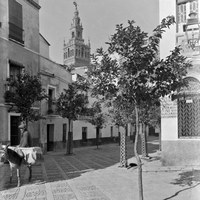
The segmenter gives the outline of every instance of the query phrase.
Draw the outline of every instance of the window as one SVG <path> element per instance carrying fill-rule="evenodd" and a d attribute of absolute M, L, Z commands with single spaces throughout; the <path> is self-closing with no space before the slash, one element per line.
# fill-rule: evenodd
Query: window
<path fill-rule="evenodd" d="M 16 79 L 17 75 L 21 73 L 22 69 L 22 67 L 18 65 L 13 63 L 13 62 L 10 61 L 9 70 L 9 75 L 10 79 Z"/>
<path fill-rule="evenodd" d="M 15 80 L 20 73 L 22 73 L 22 71 L 24 68 L 25 67 L 21 64 L 12 60 L 9 60 L 8 73 L 8 78 L 12 79 L 10 80 Z M 6 86 L 5 90 L 8 91 L 14 92 L 15 90 L 15 88 L 7 85 Z"/>
<path fill-rule="evenodd" d="M 82 46 L 81 53 L 81 57 L 83 57 L 84 53 L 84 48 Z"/>
<path fill-rule="evenodd" d="M 111 126 L 110 129 L 111 137 L 113 137 L 113 126 Z"/>
<path fill-rule="evenodd" d="M 48 114 L 53 114 L 55 110 L 54 102 L 55 100 L 55 88 L 51 87 L 49 87 L 48 92 L 49 99 L 48 100 Z"/>
<path fill-rule="evenodd" d="M 63 142 L 66 142 L 66 138 L 67 128 L 67 124 L 65 124 L 67 123 L 63 124 Z"/>
<path fill-rule="evenodd" d="M 17 2 L 14 0 L 9 0 L 9 38 L 21 43 L 24 44 L 23 37 L 23 22 L 22 5 Z"/>
<path fill-rule="evenodd" d="M 72 32 L 72 38 L 74 38 L 75 34 L 74 36 L 74 32 Z"/>
<path fill-rule="evenodd" d="M 67 53 L 67 57 L 70 57 L 70 51 L 68 47 Z"/>
<path fill-rule="evenodd" d="M 194 1 L 190 2 L 190 12 L 194 12 L 198 13 L 198 1 Z"/>
<path fill-rule="evenodd" d="M 186 4 L 181 4 L 179 5 L 178 6 L 178 23 L 186 23 Z"/>
<path fill-rule="evenodd" d="M 200 137 L 200 110 L 200 99 L 198 95 L 198 91 L 200 90 L 200 82 L 196 79 L 192 77 L 187 77 L 186 79 L 188 82 L 188 86 L 184 88 L 180 91 L 178 102 L 178 133 L 179 137 L 183 138 L 186 137 Z"/>
<path fill-rule="evenodd" d="M 83 142 L 87 142 L 87 127 L 82 127 L 82 140 Z"/>

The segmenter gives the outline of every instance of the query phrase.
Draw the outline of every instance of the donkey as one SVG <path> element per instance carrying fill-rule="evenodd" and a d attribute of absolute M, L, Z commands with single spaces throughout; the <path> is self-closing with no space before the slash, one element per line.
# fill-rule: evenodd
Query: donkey
<path fill-rule="evenodd" d="M 9 148 L 9 144 L 2 150 L 0 150 L 2 152 L 2 156 L 6 159 L 4 160 L 8 160 L 10 167 L 10 183 L 12 182 L 13 170 L 13 168 L 16 168 L 17 172 L 17 180 L 18 182 L 17 187 L 20 187 L 21 183 L 20 176 L 20 168 L 24 162 L 25 163 L 26 163 L 24 159 L 24 155 L 21 155 L 15 151 Z M 30 164 L 27 164 L 27 166 L 29 170 L 29 181 L 31 180 L 32 176 L 32 169 Z"/>

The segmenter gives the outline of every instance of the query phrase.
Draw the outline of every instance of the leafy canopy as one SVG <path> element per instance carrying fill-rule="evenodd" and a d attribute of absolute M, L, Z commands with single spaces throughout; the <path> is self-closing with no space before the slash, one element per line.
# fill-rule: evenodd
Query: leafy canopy
<path fill-rule="evenodd" d="M 88 122 L 90 122 L 90 123 L 98 128 L 103 128 L 104 124 L 105 126 L 106 120 L 106 114 L 102 112 L 102 110 L 101 103 L 99 101 L 95 101 L 92 105 L 90 109 L 89 107 L 87 110 L 87 114 L 91 117 L 88 118 Z"/>
<path fill-rule="evenodd" d="M 77 120 L 79 115 L 83 115 L 84 114 L 87 107 L 88 101 L 88 97 L 87 92 L 89 85 L 86 83 L 84 82 L 86 81 L 83 77 L 79 76 L 78 75 L 77 81 L 74 82 L 70 84 L 69 85 L 68 89 L 64 89 L 64 90 L 60 95 L 57 101 L 57 110 L 60 115 L 64 118 L 67 118 L 71 120 Z"/>
<path fill-rule="evenodd" d="M 110 42 L 107 43 L 109 46 L 107 51 L 103 51 L 103 48 L 98 49 L 96 54 L 93 57 L 94 61 L 94 65 L 89 69 L 88 74 L 93 85 L 93 89 L 92 91 L 93 95 L 102 95 L 107 99 L 120 96 L 127 101 L 137 103 L 138 105 L 143 102 L 146 102 L 158 99 L 163 96 L 167 95 L 176 90 L 184 84 L 183 78 L 187 73 L 187 68 L 192 65 L 188 62 L 187 62 L 185 57 L 181 55 L 179 47 L 176 47 L 166 59 L 158 59 L 159 47 L 159 42 L 165 29 L 168 28 L 175 23 L 174 16 L 169 16 L 162 20 L 161 24 L 154 29 L 152 36 L 148 37 L 148 34 L 142 31 L 139 26 L 135 26 L 134 21 L 128 21 L 128 25 L 126 28 L 121 24 L 116 26 L 116 31 L 111 37 Z M 117 54 L 120 59 L 116 59 L 113 55 Z"/>
<path fill-rule="evenodd" d="M 10 90 L 6 91 L 4 95 L 5 101 L 7 102 L 11 102 L 16 106 L 17 112 L 21 113 L 21 116 L 22 120 L 29 121 L 37 120 L 42 117 L 41 116 L 37 109 L 35 111 L 34 106 L 35 104 L 37 108 L 38 107 L 37 102 L 42 101 L 42 100 L 47 98 L 45 91 L 42 87 L 41 81 L 39 76 L 32 76 L 30 75 L 26 72 L 19 74 L 13 79 L 9 79 L 7 80 L 7 84 L 10 88 Z"/>

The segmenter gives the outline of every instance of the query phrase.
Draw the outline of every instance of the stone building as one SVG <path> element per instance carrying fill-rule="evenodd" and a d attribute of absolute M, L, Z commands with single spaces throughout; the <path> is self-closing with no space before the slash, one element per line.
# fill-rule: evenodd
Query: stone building
<path fill-rule="evenodd" d="M 47 93 L 49 97 L 49 101 L 41 101 L 41 113 L 45 119 L 41 120 L 39 124 L 40 126 L 40 141 L 45 151 L 54 151 L 65 148 L 66 146 L 67 135 L 69 126 L 68 123 L 68 119 L 65 119 L 58 115 L 56 111 L 56 107 L 55 103 L 60 94 L 63 90 L 68 88 L 68 84 L 72 82 L 72 74 L 67 71 L 65 66 L 54 62 L 49 58 L 49 44 L 41 34 L 40 35 L 40 75 L 42 83 L 43 88 L 45 88 Z"/>
<path fill-rule="evenodd" d="M 39 44 L 40 40 L 39 29 L 39 11 L 40 7 L 37 0 L 36 1 L 12 0 L 1 0 L 0 3 L 0 62 L 1 69 L 0 78 L 0 117 L 1 121 L 0 126 L 0 140 L 3 142 L 9 142 L 13 145 L 19 144 L 18 122 L 20 114 L 13 111 L 9 112 L 8 113 L 9 107 L 4 100 L 4 93 L 6 90 L 6 79 L 9 77 L 14 77 L 24 69 L 33 76 L 39 73 L 39 68 L 40 64 L 39 57 Z M 33 142 L 34 144 L 38 143 L 39 133 L 39 128 L 38 123 L 34 125 L 35 132 L 33 136 Z"/>
<path fill-rule="evenodd" d="M 200 90 L 200 47 L 199 43 L 200 35 L 199 23 L 200 11 L 199 0 L 179 0 L 175 1 L 165 0 L 160 0 L 160 17 L 161 19 L 169 15 L 175 15 L 177 24 L 173 26 L 165 33 L 160 45 L 160 57 L 162 58 L 166 57 L 169 53 L 176 45 L 180 45 L 182 48 L 182 53 L 192 64 L 192 68 L 188 70 L 187 77 L 184 78 L 188 80 L 188 87 L 183 88 L 175 93 L 171 97 L 166 97 L 162 104 L 161 111 L 161 129 L 162 151 L 162 160 L 164 165 L 200 165 L 200 159 L 199 155 L 200 151 Z"/>
<path fill-rule="evenodd" d="M 15 145 L 19 144 L 20 136 L 18 128 L 20 113 L 16 113 L 15 110 L 10 110 L 10 105 L 5 102 L 4 95 L 5 91 L 9 89 L 6 85 L 7 78 L 16 76 L 16 74 L 21 73 L 22 69 L 24 69 L 31 75 L 40 75 L 43 88 L 45 88 L 50 97 L 49 101 L 43 100 L 41 104 L 37 104 L 35 108 L 43 114 L 44 119 L 30 124 L 29 129 L 33 139 L 33 145 L 39 146 L 43 146 L 45 150 L 52 150 L 65 145 L 67 128 L 67 120 L 56 115 L 53 102 L 61 91 L 65 88 L 67 88 L 72 79 L 71 75 L 64 66 L 51 61 L 49 57 L 49 44 L 39 31 L 39 14 L 40 6 L 38 0 L 0 0 L 0 67 L 1 71 L 0 76 L 0 117 L 1 121 L 0 126 L 0 142 L 7 143 L 11 143 L 11 145 Z"/>

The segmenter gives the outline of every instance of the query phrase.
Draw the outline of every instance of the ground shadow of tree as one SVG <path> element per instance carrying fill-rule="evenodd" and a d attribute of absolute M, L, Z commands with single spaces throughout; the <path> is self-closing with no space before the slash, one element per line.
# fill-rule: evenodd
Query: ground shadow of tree
<path fill-rule="evenodd" d="M 189 170 L 191 171 L 186 171 L 179 173 L 179 178 L 176 179 L 172 182 L 170 183 L 175 185 L 179 185 L 185 188 L 182 188 L 184 189 L 178 191 L 174 194 L 171 196 L 164 199 L 162 200 L 168 200 L 174 198 L 176 196 L 180 193 L 187 190 L 197 187 L 199 184 L 200 186 L 200 170 Z M 185 187 L 186 186 L 188 187 Z"/>
<path fill-rule="evenodd" d="M 179 174 L 179 178 L 175 179 L 173 183 L 172 181 L 172 184 L 183 186 L 191 186 L 195 183 L 199 183 L 198 182 L 200 183 L 200 170 L 193 170 L 189 171 L 182 172 Z"/>

